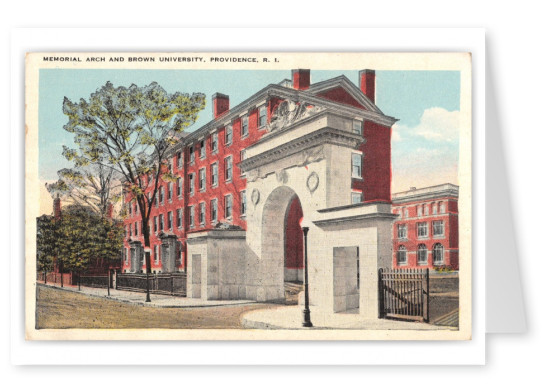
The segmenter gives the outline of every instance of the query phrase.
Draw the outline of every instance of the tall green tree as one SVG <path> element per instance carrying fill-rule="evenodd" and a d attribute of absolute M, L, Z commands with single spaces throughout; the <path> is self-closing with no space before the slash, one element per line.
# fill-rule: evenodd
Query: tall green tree
<path fill-rule="evenodd" d="M 110 206 L 120 200 L 121 196 L 121 188 L 120 181 L 116 179 L 116 174 L 113 168 L 103 164 L 80 160 L 75 163 L 75 168 L 65 168 L 58 171 L 58 181 L 46 184 L 46 188 L 54 198 L 58 196 L 74 204 L 88 207 L 101 216 L 106 217 Z"/>
<path fill-rule="evenodd" d="M 116 222 L 98 215 L 93 209 L 75 205 L 66 208 L 63 213 L 62 218 L 57 225 L 57 237 L 56 242 L 58 258 L 63 261 L 64 270 L 81 272 L 87 269 L 92 261 L 100 259 L 112 264 L 120 259 L 121 247 L 123 236 L 123 227 Z"/>
<path fill-rule="evenodd" d="M 177 92 L 172 94 L 168 93 L 155 82 L 143 87 L 132 85 L 128 87 L 114 87 L 112 83 L 108 82 L 87 99 L 74 102 L 65 97 L 62 110 L 69 120 L 63 128 L 74 135 L 74 140 L 78 148 L 74 149 L 64 147 L 64 156 L 81 166 L 94 163 L 111 168 L 119 174 L 125 193 L 137 202 L 140 212 L 145 247 L 150 248 L 149 220 L 153 204 L 161 179 L 174 180 L 166 168 L 169 148 L 176 143 L 184 130 L 195 122 L 199 113 L 205 106 L 205 95 L 201 93 L 186 94 Z M 148 278 L 151 271 L 151 255 L 149 250 L 146 254 L 146 271 Z M 148 283 L 146 301 L 150 301 Z M 150 193 L 145 190 L 150 187 L 154 188 Z"/>
<path fill-rule="evenodd" d="M 53 267 L 56 260 L 58 248 L 58 227 L 53 216 L 47 215 L 43 215 L 37 218 L 37 249 L 36 253 L 37 257 L 37 268 L 39 271 L 46 272 L 53 270 Z"/>

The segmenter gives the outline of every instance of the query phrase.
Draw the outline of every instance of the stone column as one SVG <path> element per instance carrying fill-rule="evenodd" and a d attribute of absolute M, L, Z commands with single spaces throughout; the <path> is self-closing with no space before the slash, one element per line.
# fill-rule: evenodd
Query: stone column
<path fill-rule="evenodd" d="M 162 245 L 161 249 L 162 254 L 161 258 L 162 264 L 162 271 L 165 273 L 171 273 L 176 271 L 176 255 L 178 243 L 176 235 L 163 233 L 161 236 Z"/>
<path fill-rule="evenodd" d="M 135 241 L 130 241 L 131 255 L 131 272 L 134 273 L 139 273 L 141 269 L 143 260 L 143 254 L 144 252 L 142 244 L 140 241 L 134 240 Z"/>

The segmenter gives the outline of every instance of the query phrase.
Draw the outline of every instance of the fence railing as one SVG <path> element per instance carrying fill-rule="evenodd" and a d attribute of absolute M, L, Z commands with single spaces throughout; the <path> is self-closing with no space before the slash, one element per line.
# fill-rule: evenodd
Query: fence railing
<path fill-rule="evenodd" d="M 108 275 L 79 275 L 78 278 L 80 285 L 84 286 L 93 287 L 103 288 L 107 288 L 107 286 L 109 279 Z"/>
<path fill-rule="evenodd" d="M 429 269 L 379 269 L 379 318 L 394 318 L 429 322 Z"/>
<path fill-rule="evenodd" d="M 160 274 L 149 274 L 149 284 L 150 292 L 153 293 L 166 294 L 178 296 L 186 296 L 187 278 L 186 273 L 164 273 Z M 147 278 L 145 274 L 137 274 L 124 273 L 116 275 L 116 289 L 138 291 L 145 292 L 146 290 Z"/>

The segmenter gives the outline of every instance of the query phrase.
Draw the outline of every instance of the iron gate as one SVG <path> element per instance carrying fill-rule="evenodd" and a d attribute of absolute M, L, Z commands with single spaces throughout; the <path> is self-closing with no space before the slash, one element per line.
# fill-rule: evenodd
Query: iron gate
<path fill-rule="evenodd" d="M 381 269 L 379 271 L 379 318 L 393 318 L 429 322 L 429 269 Z"/>

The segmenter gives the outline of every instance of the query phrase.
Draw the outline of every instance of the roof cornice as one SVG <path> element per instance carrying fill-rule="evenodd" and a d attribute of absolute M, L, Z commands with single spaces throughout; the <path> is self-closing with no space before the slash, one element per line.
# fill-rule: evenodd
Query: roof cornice
<path fill-rule="evenodd" d="M 184 144 L 196 141 L 207 133 L 213 130 L 224 126 L 225 123 L 240 115 L 246 109 L 272 97 L 276 97 L 311 103 L 311 104 L 323 106 L 337 111 L 342 114 L 352 116 L 365 118 L 365 119 L 378 124 L 391 127 L 398 119 L 383 114 L 367 97 L 345 77 L 341 76 L 327 81 L 332 83 L 339 82 L 334 86 L 346 86 L 347 91 L 355 94 L 360 93 L 359 99 L 365 100 L 366 105 L 373 110 L 361 109 L 340 103 L 321 97 L 315 95 L 317 88 L 312 93 L 311 89 L 305 90 L 297 90 L 279 85 L 275 84 L 270 84 L 247 99 L 218 117 L 212 120 L 194 132 L 184 135 L 181 140 Z M 320 83 L 314 85 L 318 86 Z"/>

